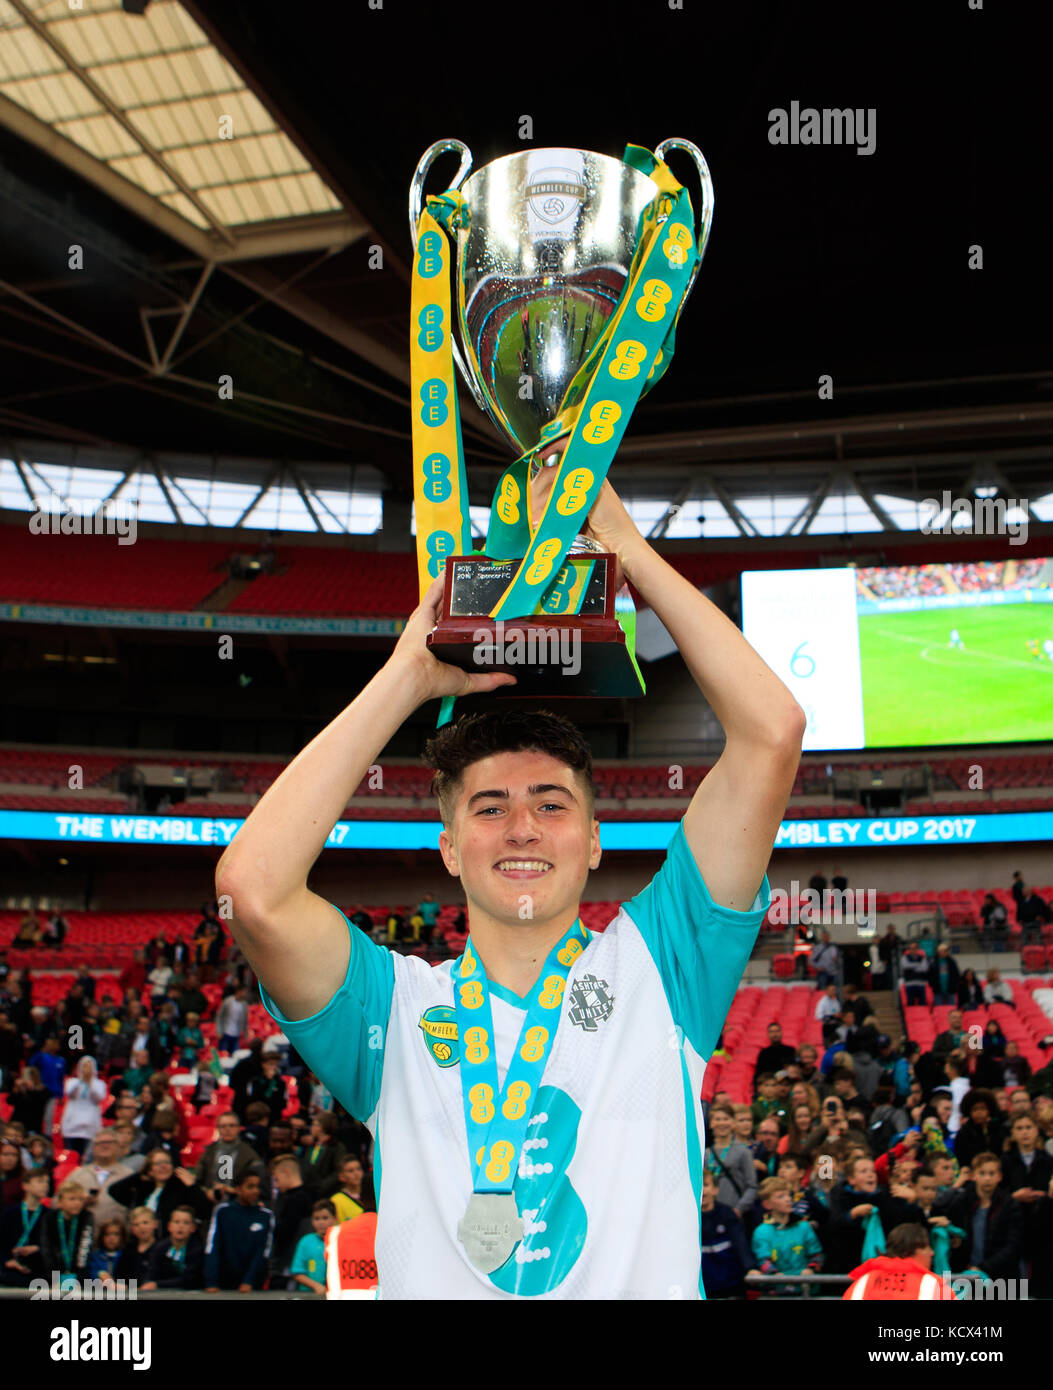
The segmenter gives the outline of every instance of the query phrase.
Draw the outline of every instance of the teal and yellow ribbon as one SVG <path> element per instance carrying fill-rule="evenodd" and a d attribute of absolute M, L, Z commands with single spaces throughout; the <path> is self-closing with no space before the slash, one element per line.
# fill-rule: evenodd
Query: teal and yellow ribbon
<path fill-rule="evenodd" d="M 677 322 L 699 253 L 689 195 L 662 161 L 642 147 L 627 145 L 623 161 L 649 175 L 660 191 L 641 213 L 634 257 L 615 311 L 566 391 L 559 415 L 542 430 L 538 444 L 509 466 L 494 492 L 485 551 L 493 559 L 521 559 L 513 577 L 490 613 L 492 619 L 511 619 L 538 614 L 577 614 L 584 598 L 595 562 L 568 559 L 569 548 L 596 500 L 637 401 L 666 371 L 673 352 Z M 472 554 L 467 486 L 453 368 L 450 278 L 451 234 L 467 224 L 470 213 L 462 195 L 451 189 L 439 197 L 429 197 L 418 226 L 418 244 L 413 266 L 411 358 L 414 474 L 418 570 L 421 596 L 441 571 L 449 554 Z M 569 435 L 540 519 L 533 524 L 529 495 L 531 467 L 537 455 Z M 622 600 L 615 607 L 635 668 L 635 611 Z M 443 699 L 436 727 L 450 720 L 453 698 Z M 463 290 L 459 276 L 459 312 L 465 332 Z"/>

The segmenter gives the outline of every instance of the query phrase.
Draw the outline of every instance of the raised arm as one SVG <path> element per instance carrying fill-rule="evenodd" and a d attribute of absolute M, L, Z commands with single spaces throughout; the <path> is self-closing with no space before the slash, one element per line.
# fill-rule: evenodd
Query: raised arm
<path fill-rule="evenodd" d="M 515 682 L 513 677 L 498 673 L 467 673 L 434 659 L 424 641 L 440 615 L 442 578 L 438 578 L 409 619 L 390 658 L 352 703 L 289 764 L 259 801 L 219 861 L 215 877 L 217 896 L 232 898 L 232 932 L 245 957 L 278 1007 L 290 1019 L 308 1018 L 327 1004 L 346 977 L 350 949 L 347 927 L 333 906 L 307 888 L 307 878 L 331 831 L 371 765 L 407 718 L 425 701 L 446 695 L 463 696 Z"/>
<path fill-rule="evenodd" d="M 640 533 L 607 481 L 589 517 L 589 531 L 620 560 L 622 571 L 668 629 L 699 689 L 712 708 L 727 736 L 724 750 L 695 793 L 683 819 L 684 834 L 714 903 L 742 911 L 749 910 L 760 887 L 799 764 L 806 719 L 791 693 L 724 614 L 659 555 Z"/>

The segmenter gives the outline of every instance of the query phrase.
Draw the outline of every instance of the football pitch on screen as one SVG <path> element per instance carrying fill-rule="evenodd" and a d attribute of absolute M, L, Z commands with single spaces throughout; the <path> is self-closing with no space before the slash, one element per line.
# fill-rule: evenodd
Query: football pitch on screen
<path fill-rule="evenodd" d="M 864 615 L 858 617 L 866 747 L 1053 738 L 1053 664 L 1042 650 L 1042 643 L 1053 636 L 1053 608 L 1022 603 L 1002 606 Z M 951 629 L 957 629 L 965 649 L 950 646 Z M 1028 649 L 1028 641 L 1038 644 L 1038 658 Z"/>

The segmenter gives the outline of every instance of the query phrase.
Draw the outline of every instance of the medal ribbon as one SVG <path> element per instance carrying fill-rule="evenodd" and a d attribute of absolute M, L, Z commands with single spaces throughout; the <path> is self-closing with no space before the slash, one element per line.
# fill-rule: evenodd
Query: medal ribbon
<path fill-rule="evenodd" d="M 411 361 L 414 498 L 419 585 L 421 597 L 441 572 L 447 555 L 473 553 L 462 439 L 454 376 L 450 278 L 450 245 L 445 229 L 468 225 L 468 208 L 461 194 L 454 191 L 429 198 L 419 221 L 417 250 L 413 264 L 411 300 Z"/>
<path fill-rule="evenodd" d="M 40 1216 L 43 1207 L 39 1204 L 35 1209 L 31 1220 L 28 1214 L 28 1208 L 23 1200 L 20 1205 L 23 1228 L 17 1245 L 22 1246 L 27 1244 L 30 1236 Z"/>
<path fill-rule="evenodd" d="M 472 538 L 459 411 L 454 376 L 450 279 L 450 244 L 445 229 L 467 225 L 469 210 L 462 196 L 454 190 L 428 199 L 418 225 L 417 251 L 413 261 L 411 296 L 411 395 L 414 505 L 419 588 L 421 598 L 444 567 L 448 554 L 472 554 Z M 455 700 L 449 695 L 442 700 L 436 727 L 449 722 Z"/>
<path fill-rule="evenodd" d="M 67 1219 L 61 1211 L 58 1215 L 58 1232 L 63 1275 L 71 1274 L 73 1270 L 76 1239 L 76 1221 L 69 1222 L 71 1230 L 68 1235 L 66 1231 Z"/>
<path fill-rule="evenodd" d="M 592 937 L 579 918 L 550 953 L 526 1002 L 526 1016 L 505 1077 L 504 1087 L 499 1089 L 495 1035 L 486 973 L 469 937 L 463 954 L 451 970 L 460 1049 L 460 1072 L 473 1187 L 475 1193 L 511 1193 L 518 1170 L 519 1160 L 541 1079 L 557 1033 L 568 972 Z"/>

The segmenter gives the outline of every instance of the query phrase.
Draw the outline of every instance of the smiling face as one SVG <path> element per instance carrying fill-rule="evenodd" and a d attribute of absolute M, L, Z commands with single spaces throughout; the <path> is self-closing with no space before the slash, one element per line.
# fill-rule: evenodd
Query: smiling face
<path fill-rule="evenodd" d="M 147 1166 L 147 1174 L 157 1183 L 165 1183 L 171 1178 L 174 1172 L 174 1166 L 169 1155 L 158 1151 L 150 1159 Z"/>
<path fill-rule="evenodd" d="M 577 912 L 589 872 L 600 864 L 599 823 L 591 815 L 581 778 L 569 767 L 545 752 L 521 751 L 498 753 L 467 766 L 463 775 L 452 826 L 441 833 L 439 844 L 448 871 L 461 879 L 468 899 L 473 932 L 481 919 L 504 925 L 539 924 Z M 524 899 L 529 899 L 529 916 L 524 914 Z"/>
<path fill-rule="evenodd" d="M 709 1118 L 709 1126 L 714 1140 L 721 1144 L 727 1143 L 731 1136 L 733 1124 L 733 1117 L 727 1114 L 723 1109 L 711 1108 Z"/>

